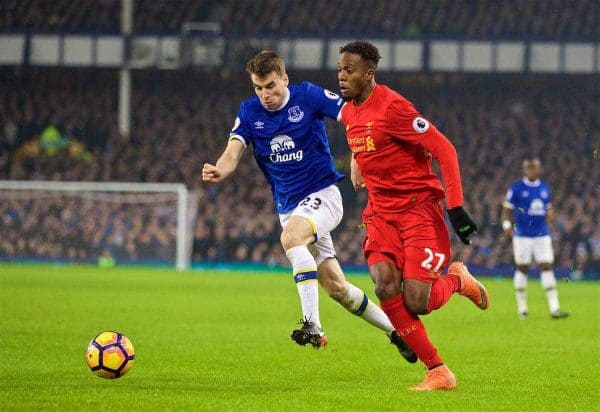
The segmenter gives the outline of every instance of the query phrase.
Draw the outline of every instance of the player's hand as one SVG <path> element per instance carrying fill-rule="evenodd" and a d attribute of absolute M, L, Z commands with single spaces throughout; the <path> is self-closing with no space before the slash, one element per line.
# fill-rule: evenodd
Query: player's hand
<path fill-rule="evenodd" d="M 359 173 L 357 177 L 354 176 L 354 174 L 351 174 L 351 179 L 354 190 L 357 191 L 365 188 L 365 185 Z"/>
<path fill-rule="evenodd" d="M 220 183 L 223 179 L 222 175 L 218 168 L 214 165 L 208 163 L 204 163 L 202 171 L 202 179 L 204 182 L 215 183 Z"/>
<path fill-rule="evenodd" d="M 350 176 L 353 187 L 355 191 L 366 188 L 365 187 L 365 185 L 361 175 L 355 162 L 353 161 L 351 164 Z"/>
<path fill-rule="evenodd" d="M 462 242 L 467 245 L 471 244 L 470 235 L 477 232 L 478 228 L 477 224 L 474 221 L 465 209 L 461 206 L 452 209 L 448 209 L 448 215 L 453 228 Z"/>
<path fill-rule="evenodd" d="M 512 237 L 513 233 L 513 224 L 510 219 L 504 219 L 502 222 L 503 236 L 505 239 L 509 239 Z"/>

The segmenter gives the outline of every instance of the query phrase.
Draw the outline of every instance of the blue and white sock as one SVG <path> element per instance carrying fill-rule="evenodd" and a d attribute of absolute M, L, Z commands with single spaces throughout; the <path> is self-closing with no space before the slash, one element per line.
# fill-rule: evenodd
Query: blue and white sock
<path fill-rule="evenodd" d="M 368 298 L 365 292 L 348 282 L 348 292 L 346 298 L 340 303 L 350 312 L 362 318 L 369 323 L 384 331 L 389 335 L 394 329 L 386 314 L 374 303 Z"/>
<path fill-rule="evenodd" d="M 517 307 L 518 314 L 523 314 L 528 312 L 527 297 L 527 275 L 518 270 L 516 270 L 514 274 L 513 282 L 514 284 Z"/>
<path fill-rule="evenodd" d="M 303 318 L 312 322 L 321 327 L 318 305 L 318 287 L 317 266 L 314 258 L 306 246 L 297 246 L 289 249 L 285 252 L 292 266 L 294 278 L 297 287 L 301 302 Z"/>
<path fill-rule="evenodd" d="M 556 280 L 554 272 L 551 269 L 546 271 L 542 271 L 540 277 L 542 286 L 545 290 L 547 300 L 550 313 L 558 312 L 560 308 L 557 287 Z"/>

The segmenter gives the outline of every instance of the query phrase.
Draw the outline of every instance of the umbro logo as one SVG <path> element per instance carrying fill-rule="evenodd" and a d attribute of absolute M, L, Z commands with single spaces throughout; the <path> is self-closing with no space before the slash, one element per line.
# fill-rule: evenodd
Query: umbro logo
<path fill-rule="evenodd" d="M 258 121 L 254 123 L 256 129 L 263 129 L 264 127 L 264 123 L 260 121 Z"/>

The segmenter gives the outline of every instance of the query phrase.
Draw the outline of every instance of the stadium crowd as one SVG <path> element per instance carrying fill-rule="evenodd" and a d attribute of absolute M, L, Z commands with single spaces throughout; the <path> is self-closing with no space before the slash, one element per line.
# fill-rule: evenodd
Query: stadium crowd
<path fill-rule="evenodd" d="M 313 36 L 342 35 L 354 33 L 377 36 L 403 36 L 412 37 L 424 35 L 464 36 L 480 38 L 533 36 L 539 38 L 585 38 L 598 39 L 600 35 L 600 3 L 595 0 L 566 1 L 562 0 L 434 0 L 427 1 L 411 0 L 326 0 L 263 0 L 243 1 L 221 0 L 134 0 L 134 31 L 179 32 L 184 23 L 192 21 L 211 21 L 221 23 L 223 33 L 229 35 L 296 35 Z M 120 31 L 121 0 L 4 0 L 0 6 L 0 30 L 85 31 Z"/>
<path fill-rule="evenodd" d="M 279 242 L 279 224 L 273 207 L 270 190 L 248 152 L 235 175 L 224 185 L 208 186 L 200 182 L 202 163 L 215 160 L 223 149 L 240 101 L 252 93 L 246 74 L 223 70 L 215 73 L 142 71 L 133 73 L 132 132 L 128 139 L 119 135 L 116 123 L 116 73 L 83 70 L 39 69 L 2 69 L 0 85 L 5 92 L 0 97 L 0 178 L 156 182 L 184 182 L 200 196 L 194 239 L 193 258 L 197 261 L 244 261 L 286 264 Z M 515 77 L 446 75 L 403 75 L 380 73 L 377 80 L 402 92 L 454 142 L 459 153 L 467 206 L 482 226 L 471 247 L 456 246 L 457 257 L 489 269 L 513 263 L 510 242 L 501 236 L 500 217 L 502 200 L 510 183 L 521 177 L 521 161 L 525 156 L 539 155 L 545 167 L 543 177 L 553 188 L 557 220 L 553 230 L 558 266 L 576 271 L 600 273 L 600 202 L 599 183 L 600 101 L 596 79 L 589 77 Z M 61 211 L 54 202 L 33 205 L 23 201 L 1 199 L 0 204 L 0 255 L 51 257 L 62 254 L 72 259 L 84 259 L 108 249 L 120 259 L 161 258 L 173 253 L 174 211 L 155 214 L 154 208 L 125 203 L 115 208 L 108 202 L 94 202 L 93 212 L 88 201 L 66 200 Z M 360 216 L 366 193 L 354 192 L 346 178 L 341 184 L 345 205 L 345 218 L 334 235 L 339 259 L 346 264 L 362 264 Z M 71 143 L 77 142 L 85 149 L 49 151 L 40 145 L 42 133 L 52 125 Z M 342 130 L 334 123 L 329 125 L 333 153 L 340 169 L 348 169 L 348 152 Z M 335 73 L 291 73 L 291 81 L 310 80 L 336 91 Z M 72 248 L 48 250 L 59 235 L 82 240 L 67 242 Z M 17 240 L 21 232 L 32 239 L 26 246 Z M 78 220 L 82 229 L 72 229 Z"/>
<path fill-rule="evenodd" d="M 0 226 L 3 232 L 0 236 L 0 253 L 6 256 L 60 260 L 76 262 L 94 261 L 100 256 L 107 253 L 118 261 L 154 261 L 159 262 L 172 261 L 175 254 L 175 234 L 176 220 L 173 211 L 176 198 L 158 200 L 153 196 L 119 199 L 120 195 L 110 194 L 76 193 L 64 194 L 41 192 L 24 193 L 20 191 L 11 193 L 5 192 L 1 201 L 2 219 Z"/>

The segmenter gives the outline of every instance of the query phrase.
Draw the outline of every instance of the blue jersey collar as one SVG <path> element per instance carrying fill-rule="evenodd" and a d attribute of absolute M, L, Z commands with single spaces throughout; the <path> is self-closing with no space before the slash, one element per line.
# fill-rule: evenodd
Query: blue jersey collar
<path fill-rule="evenodd" d="M 285 90 L 285 96 L 283 101 L 280 107 L 277 108 L 272 110 L 266 109 L 267 111 L 271 112 L 275 112 L 280 110 L 284 108 L 288 103 L 290 99 L 290 92 L 288 87 L 286 87 Z"/>
<path fill-rule="evenodd" d="M 526 186 L 531 187 L 537 187 L 541 184 L 541 180 L 539 178 L 534 181 L 530 181 L 525 177 L 523 178 L 523 182 Z"/>

